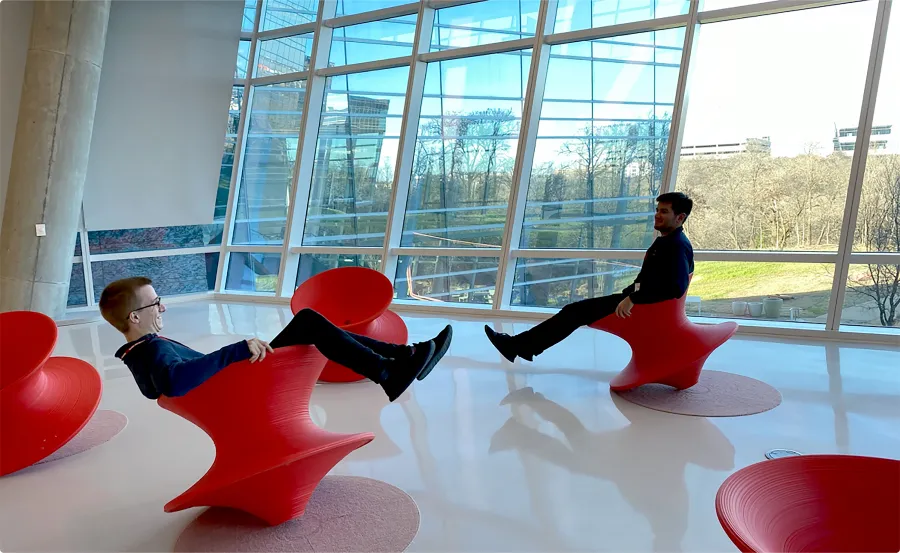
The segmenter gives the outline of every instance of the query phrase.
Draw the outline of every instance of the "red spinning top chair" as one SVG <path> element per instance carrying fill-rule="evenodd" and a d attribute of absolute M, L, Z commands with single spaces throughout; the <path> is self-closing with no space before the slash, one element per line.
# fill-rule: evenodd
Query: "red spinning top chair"
<path fill-rule="evenodd" d="M 731 475 L 721 486 L 715 500 L 718 519 L 731 540 L 742 552 L 900 552 L 900 461 L 870 457 L 839 455 L 810 455 L 765 461 L 746 467 Z"/>
<path fill-rule="evenodd" d="M 633 306 L 630 318 L 620 318 L 614 313 L 590 325 L 590 327 L 608 332 L 625 340 L 632 349 L 632 358 L 626 367 L 610 381 L 610 388 L 614 391 L 624 391 L 649 383 L 666 384 L 682 390 L 697 384 L 704 362 L 714 350 L 734 335 L 739 325 L 733 322 L 726 322 L 713 325 L 700 325 L 690 322 L 685 313 L 686 292 L 681 298 L 652 304 L 642 304 Z"/>
<path fill-rule="evenodd" d="M 232 364 L 184 396 L 175 398 L 159 397 L 158 405 L 190 421 L 207 433 L 216 445 L 216 456 L 213 464 L 204 476 L 190 488 L 164 506 L 167 513 L 198 506 L 215 506 L 235 508 L 253 514 L 271 525 L 276 525 L 302 515 L 313 491 L 324 476 L 343 458 L 375 437 L 372 433 L 338 434 L 322 430 L 310 419 L 309 402 L 312 390 L 326 360 L 313 346 L 293 346 L 278 349 L 253 365 L 246 361 Z"/>
<path fill-rule="evenodd" d="M 101 376 L 91 365 L 78 359 L 63 357 L 50 357 L 57 339 L 57 324 L 50 318 L 38 312 L 19 311 L 0 313 L 0 476 L 9 474 L 31 465 L 50 455 L 71 440 L 87 423 L 99 405 L 102 388 Z"/>
<path fill-rule="evenodd" d="M 393 298 L 393 288 L 389 279 L 380 272 L 362 267 L 342 267 L 322 272 L 308 279 L 297 288 L 291 299 L 291 308 L 293 315 L 305 308 L 313 309 L 337 326 L 348 332 L 395 344 L 406 344 L 408 337 L 407 327 L 400 317 L 388 309 Z M 350 382 L 362 380 L 364 377 L 337 363 L 328 361 L 319 379 L 326 382 Z"/>

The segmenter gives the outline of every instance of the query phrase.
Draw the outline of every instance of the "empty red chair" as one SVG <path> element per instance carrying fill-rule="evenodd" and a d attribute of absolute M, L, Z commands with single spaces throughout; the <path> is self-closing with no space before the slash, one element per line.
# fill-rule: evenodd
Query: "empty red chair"
<path fill-rule="evenodd" d="M 91 365 L 78 359 L 63 357 L 50 357 L 57 339 L 57 325 L 51 318 L 36 312 L 21 311 L 0 313 L 0 476 L 12 473 L 29 466 L 52 454 L 75 436 L 87 423 L 99 405 L 102 388 L 101 376 Z"/>
<path fill-rule="evenodd" d="M 184 396 L 175 398 L 162 397 L 157 401 L 160 406 L 189 420 L 208 434 L 216 446 L 216 458 L 207 473 L 190 488 L 164 506 L 167 513 L 198 506 L 214 506 L 234 508 L 250 513 L 273 526 L 302 515 L 313 491 L 324 476 L 345 456 L 374 439 L 373 433 L 337 434 L 320 429 L 310 418 L 309 403 L 312 390 L 326 360 L 313 346 L 291 346 L 268 353 L 264 360 L 253 364 L 246 361 L 230 365 Z"/>
<path fill-rule="evenodd" d="M 735 322 L 726 322 L 713 325 L 700 325 L 690 322 L 685 313 L 686 292 L 681 298 L 652 304 L 642 304 L 633 306 L 630 318 L 622 318 L 612 314 L 590 325 L 594 329 L 606 331 L 623 339 L 631 346 L 632 357 L 628 365 L 610 381 L 612 391 L 624 391 L 649 383 L 657 383 L 669 385 L 679 389 L 686 389 L 696 384 L 705 361 L 714 350 L 734 335 L 738 326 Z"/>
<path fill-rule="evenodd" d="M 393 298 L 393 287 L 389 279 L 380 272 L 362 267 L 342 267 L 322 272 L 308 279 L 297 288 L 291 299 L 291 309 L 294 314 L 305 308 L 313 309 L 337 326 L 346 331 L 390 343 L 406 344 L 408 337 L 407 327 L 399 316 L 388 310 Z M 339 364 L 329 361 L 319 379 L 326 382 L 350 382 L 362 380 L 362 376 Z"/>
<path fill-rule="evenodd" d="M 737 547 L 744 552 L 900 552 L 900 461 L 871 457 L 836 455 L 811 455 L 783 458 L 754 464 L 738 471 L 725 480 L 716 495 L 716 511 L 722 527 Z"/>

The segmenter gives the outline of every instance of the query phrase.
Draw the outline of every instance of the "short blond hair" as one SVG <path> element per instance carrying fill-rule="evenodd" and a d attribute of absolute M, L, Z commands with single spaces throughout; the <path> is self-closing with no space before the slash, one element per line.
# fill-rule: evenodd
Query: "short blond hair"
<path fill-rule="evenodd" d="M 141 287 L 151 285 L 153 281 L 146 277 L 131 277 L 112 282 L 104 288 L 99 301 L 100 312 L 104 319 L 121 332 L 128 332 L 128 318 L 132 312 L 140 308 L 138 295 L 138 291 Z"/>

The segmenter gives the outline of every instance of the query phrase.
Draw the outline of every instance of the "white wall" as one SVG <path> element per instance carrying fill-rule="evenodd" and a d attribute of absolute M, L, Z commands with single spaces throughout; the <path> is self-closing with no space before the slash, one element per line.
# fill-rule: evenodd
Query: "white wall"
<path fill-rule="evenodd" d="M 212 219 L 240 33 L 243 4 L 241 0 L 190 1 L 114 0 L 111 10 L 84 196 L 85 224 L 89 230 L 102 230 L 211 223 Z"/>
<path fill-rule="evenodd" d="M 5 0 L 0 3 L 0 221 L 2 219 L 15 134 L 19 104 L 22 89 L 27 52 L 29 45 L 33 9 L 32 2 L 20 0 Z"/>

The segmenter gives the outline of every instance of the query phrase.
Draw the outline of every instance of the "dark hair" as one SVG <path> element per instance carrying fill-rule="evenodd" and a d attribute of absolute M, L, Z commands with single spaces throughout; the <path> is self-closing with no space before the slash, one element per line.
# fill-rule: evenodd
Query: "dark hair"
<path fill-rule="evenodd" d="M 105 287 L 100 297 L 99 306 L 101 314 L 106 321 L 123 333 L 128 331 L 128 318 L 132 311 L 140 308 L 137 291 L 141 288 L 152 284 L 152 280 L 146 277 L 132 277 L 114 281 Z"/>
<path fill-rule="evenodd" d="M 682 192 L 670 192 L 661 195 L 656 198 L 657 203 L 667 203 L 671 205 L 673 212 L 677 215 L 684 214 L 686 219 L 690 215 L 693 205 L 692 199 Z"/>

